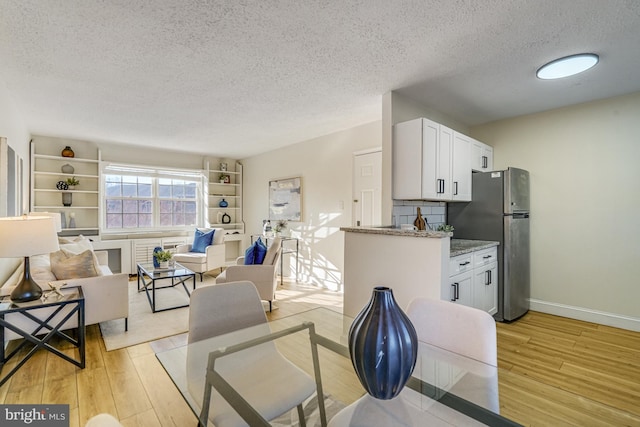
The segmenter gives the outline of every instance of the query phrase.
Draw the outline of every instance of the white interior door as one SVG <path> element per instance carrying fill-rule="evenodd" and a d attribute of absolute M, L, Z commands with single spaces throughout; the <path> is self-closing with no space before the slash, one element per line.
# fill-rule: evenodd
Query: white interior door
<path fill-rule="evenodd" d="M 381 225 L 381 196 L 382 174 L 382 152 L 380 150 L 363 153 L 354 154 L 353 210 L 354 214 L 354 225 L 359 226 L 377 226 Z"/>

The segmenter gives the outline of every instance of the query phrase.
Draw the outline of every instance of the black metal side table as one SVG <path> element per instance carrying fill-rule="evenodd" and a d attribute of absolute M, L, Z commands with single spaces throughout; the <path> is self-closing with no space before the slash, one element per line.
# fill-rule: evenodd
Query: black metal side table
<path fill-rule="evenodd" d="M 46 298 L 24 303 L 13 303 L 7 295 L 0 302 L 0 343 L 2 348 L 0 352 L 0 372 L 6 363 L 15 356 L 30 342 L 33 346 L 8 374 L 0 379 L 0 387 L 41 348 L 43 348 L 80 368 L 84 369 L 86 360 L 85 349 L 86 340 L 85 317 L 85 301 L 81 286 L 60 289 L 60 294 L 45 292 Z M 55 336 L 69 342 L 79 349 L 79 360 L 72 358 L 53 346 L 51 341 Z M 4 345 L 5 329 L 13 331 L 25 339 L 6 355 Z M 77 340 L 60 329 L 74 314 L 77 318 Z M 25 324 L 29 324 L 29 330 L 25 330 Z M 30 320 L 25 323 L 24 318 Z"/>

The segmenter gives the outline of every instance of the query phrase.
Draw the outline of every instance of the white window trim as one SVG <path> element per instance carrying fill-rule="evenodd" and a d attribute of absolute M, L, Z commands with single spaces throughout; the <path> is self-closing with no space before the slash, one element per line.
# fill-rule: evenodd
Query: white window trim
<path fill-rule="evenodd" d="M 192 231 L 193 226 L 160 227 L 108 229 L 106 225 L 106 175 L 119 175 L 142 176 L 154 178 L 154 195 L 153 200 L 155 205 L 159 200 L 157 193 L 158 178 L 193 180 L 197 183 L 197 198 L 196 227 L 202 226 L 205 216 L 206 204 L 205 193 L 207 176 L 204 170 L 198 169 L 183 169 L 119 163 L 101 162 L 100 169 L 100 182 L 99 217 L 100 234 L 109 235 L 161 233 Z M 154 206 L 154 223 L 159 221 L 159 210 Z"/>

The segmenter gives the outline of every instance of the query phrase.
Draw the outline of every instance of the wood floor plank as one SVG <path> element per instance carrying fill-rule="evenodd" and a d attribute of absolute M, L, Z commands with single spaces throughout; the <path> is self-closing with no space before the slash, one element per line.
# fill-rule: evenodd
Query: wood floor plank
<path fill-rule="evenodd" d="M 121 349 L 104 353 L 103 357 L 118 415 L 122 418 L 127 418 L 146 411 L 153 408 L 147 396 L 144 388 L 138 376 L 134 365 L 126 349 Z"/>
<path fill-rule="evenodd" d="M 134 358 L 132 360 L 148 396 L 154 408 L 160 424 L 164 427 L 177 427 L 188 426 L 197 424 L 197 419 L 154 355 L 153 354 Z"/>
<path fill-rule="evenodd" d="M 68 404 L 70 408 L 77 408 L 78 404 L 78 390 L 75 373 L 63 377 L 57 376 L 50 378 L 46 378 L 43 385 L 43 389 L 42 402 L 49 404 Z"/>
<path fill-rule="evenodd" d="M 161 424 L 156 414 L 155 410 L 151 409 L 124 419 L 121 419 L 120 422 L 124 427 L 161 427 Z"/>
<path fill-rule="evenodd" d="M 84 425 L 88 419 L 100 413 L 108 413 L 117 416 L 117 411 L 107 373 L 104 367 L 94 369 L 86 369 L 82 370 L 77 374 L 78 394 L 80 396 L 79 409 L 79 419 L 80 425 Z"/>

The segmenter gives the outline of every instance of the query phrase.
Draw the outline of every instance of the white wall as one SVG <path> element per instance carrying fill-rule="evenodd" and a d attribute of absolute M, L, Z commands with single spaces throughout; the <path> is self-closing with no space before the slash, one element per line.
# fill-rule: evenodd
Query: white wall
<path fill-rule="evenodd" d="M 531 174 L 531 224 L 532 308 L 539 310 L 638 329 L 640 325 L 640 292 L 638 267 L 640 259 L 640 93 L 629 95 L 497 122 L 473 128 L 472 136 L 494 147 L 494 164 L 497 169 L 513 166 L 529 170 Z"/>
<path fill-rule="evenodd" d="M 28 178 L 29 164 L 29 133 L 21 118 L 13 100 L 8 95 L 4 83 L 0 80 L 0 136 L 5 137 L 8 143 L 23 160 L 23 178 L 25 192 L 23 199 L 27 204 L 29 184 Z M 0 287 L 4 281 L 13 270 L 20 260 L 0 258 Z M 6 197 L 6 194 L 0 194 L 0 197 Z"/>
<path fill-rule="evenodd" d="M 244 216 L 247 235 L 262 233 L 262 220 L 268 218 L 268 185 L 270 180 L 300 176 L 302 181 L 303 222 L 290 224 L 292 235 L 301 237 L 299 280 L 312 283 L 332 289 L 341 289 L 344 259 L 344 234 L 338 228 L 352 225 L 352 166 L 354 152 L 381 146 L 381 122 L 378 121 L 310 140 L 242 160 L 244 167 Z"/>

